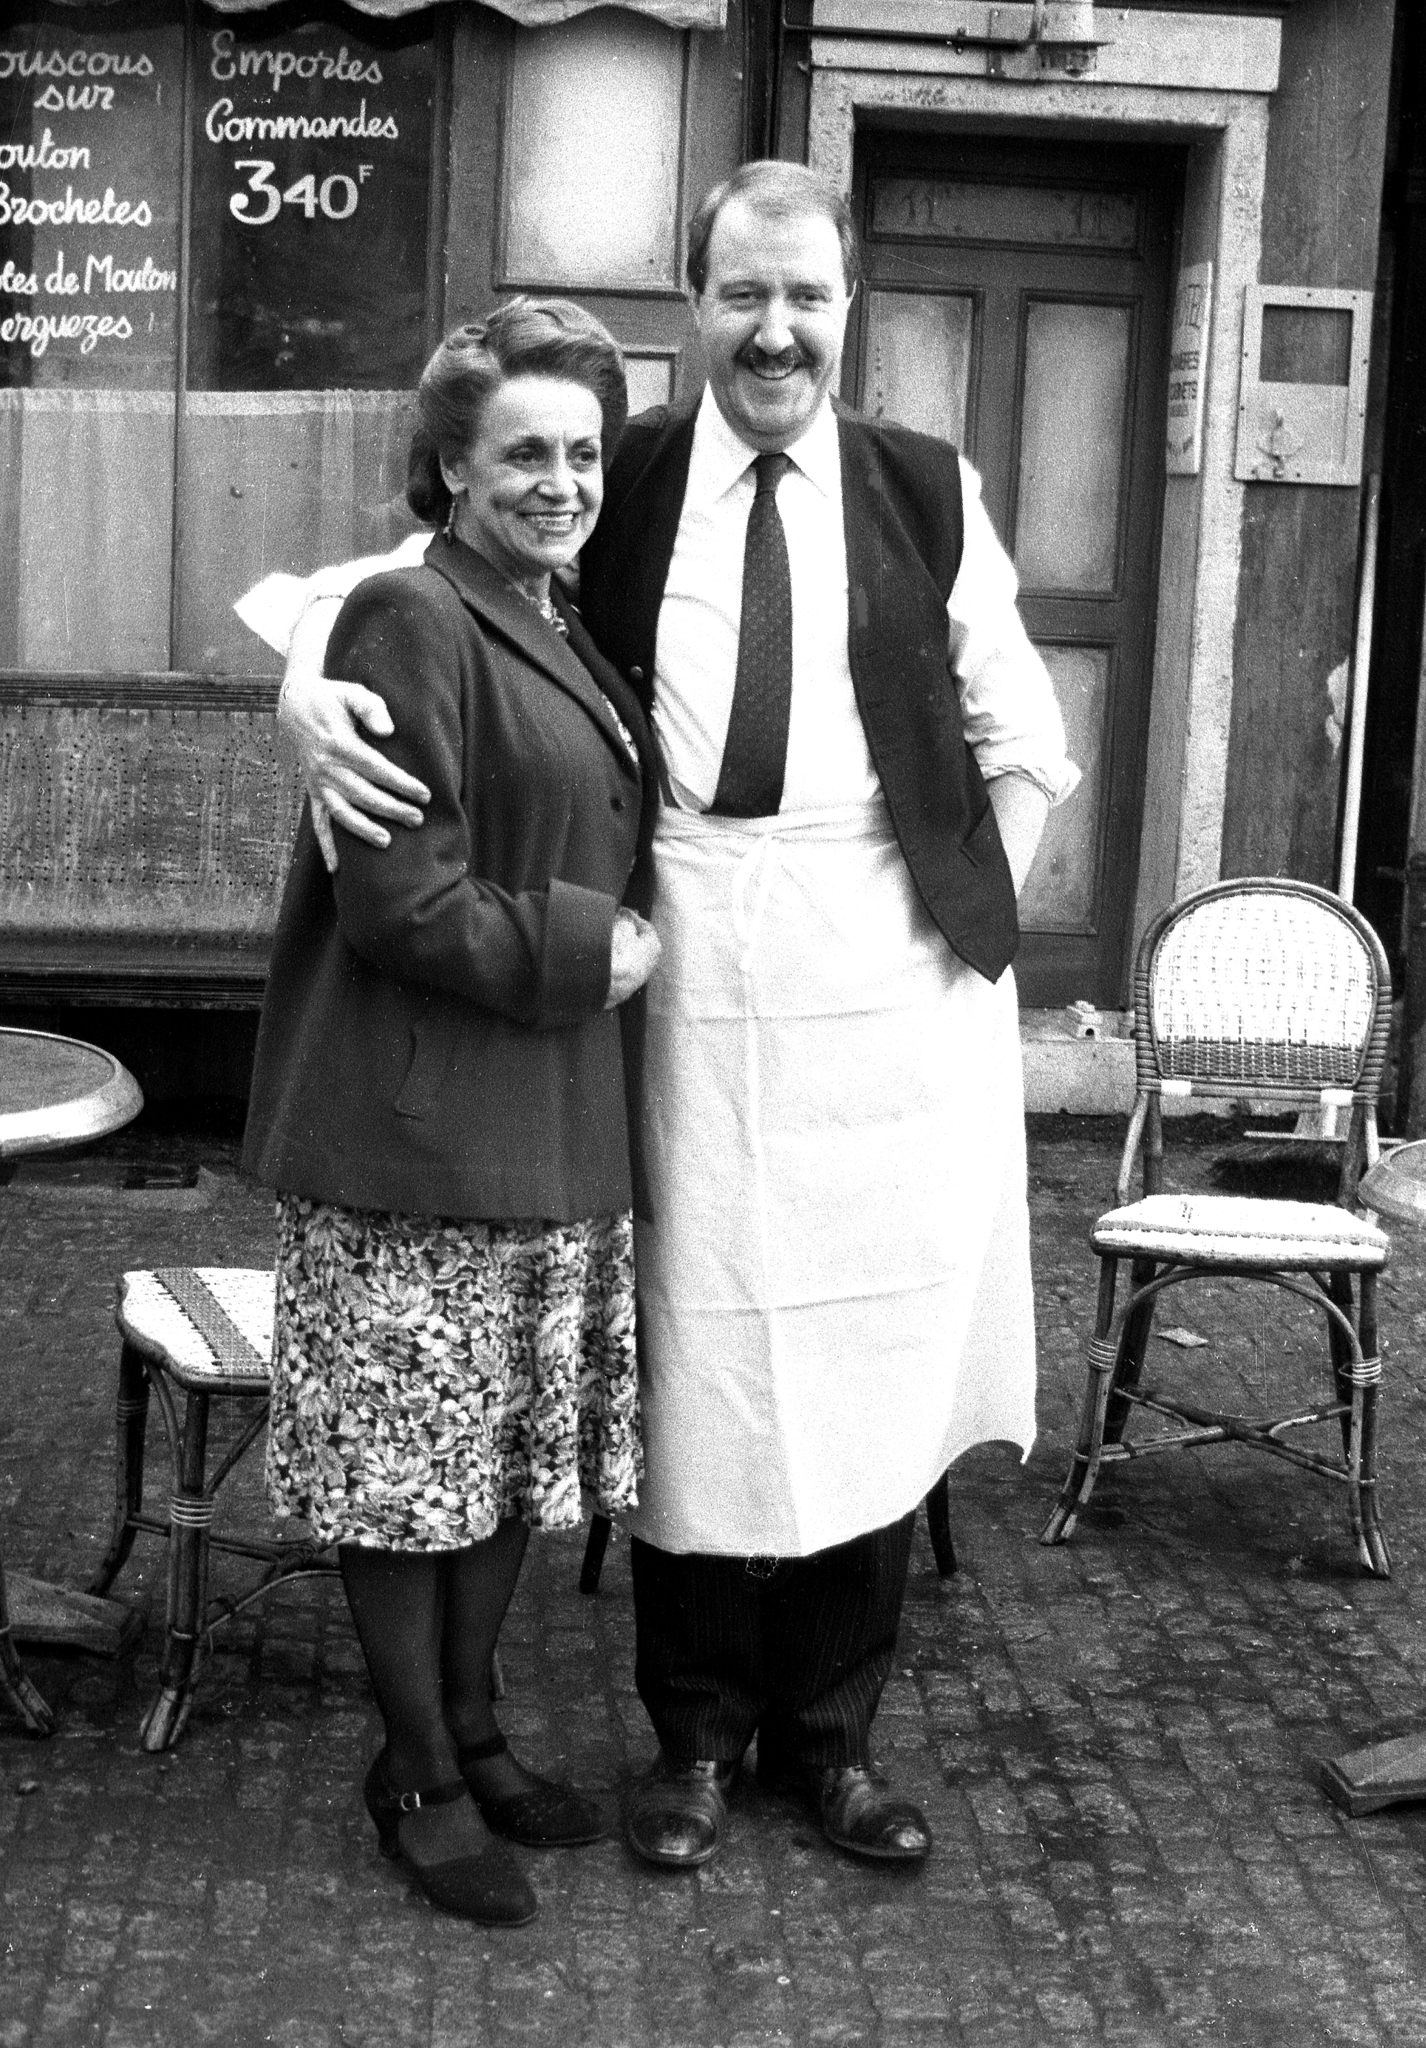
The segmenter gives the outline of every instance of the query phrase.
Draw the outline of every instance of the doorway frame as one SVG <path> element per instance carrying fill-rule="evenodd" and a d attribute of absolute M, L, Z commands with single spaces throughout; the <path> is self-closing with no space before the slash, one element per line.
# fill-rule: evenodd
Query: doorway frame
<path fill-rule="evenodd" d="M 854 168 L 863 275 L 842 397 L 859 404 L 871 297 L 887 289 L 934 292 L 947 286 L 930 281 L 937 260 L 955 265 L 957 241 L 875 232 L 866 209 L 876 177 L 966 177 L 976 185 L 1019 181 L 1135 193 L 1135 249 L 1117 252 L 1119 262 L 1137 264 L 1144 289 L 1134 294 L 1121 271 L 1113 289 L 1103 279 L 1117 253 L 1027 242 L 1018 258 L 1000 238 L 958 244 L 971 270 L 1009 265 L 1021 303 L 1012 346 L 1007 329 L 1000 345 L 1022 366 L 1027 308 L 1033 301 L 1068 296 L 1078 304 L 1133 304 L 1121 465 L 1130 444 L 1133 458 L 1121 470 L 1112 589 L 1085 591 L 1022 589 L 1022 619 L 1036 646 L 1102 647 L 1108 654 L 1097 810 L 1093 823 L 1092 903 L 1084 922 L 1042 926 L 1024 920 L 1015 971 L 1022 1005 L 1059 1007 L 1084 999 L 1108 1015 L 1129 999 L 1152 685 L 1161 514 L 1163 425 L 1184 162 L 1183 147 L 1116 138 L 1086 147 L 1083 137 L 1036 137 L 1043 154 L 1029 161 L 1023 139 L 946 131 L 920 122 L 912 126 L 861 125 Z M 966 435 L 959 444 L 981 471 L 986 508 L 1013 555 L 1019 491 L 1013 406 L 1000 461 L 971 425 L 983 401 L 984 356 L 976 343 L 968 386 Z M 1096 600 L 1122 600 L 1124 578 L 1132 578 L 1135 601 L 1109 640 L 1098 639 L 1085 614 Z M 957 284 L 983 305 L 985 285 Z M 1081 810 L 1093 790 L 1088 776 L 1076 795 Z M 1003 497 L 994 477 L 1007 461 Z M 1151 338 L 1150 353 L 1140 357 L 1144 329 Z"/>
<path fill-rule="evenodd" d="M 1177 223 L 1175 269 L 1208 259 L 1214 268 L 1201 469 L 1196 477 L 1166 476 L 1162 515 L 1143 819 L 1156 821 L 1152 834 L 1140 827 L 1138 880 L 1128 949 L 1162 907 L 1220 876 L 1246 486 L 1233 477 L 1245 289 L 1259 281 L 1270 96 L 1279 81 L 1277 38 L 1255 63 L 1223 65 L 1229 84 L 1215 79 L 1210 35 L 1198 44 L 1209 57 L 1186 82 L 1162 83 L 1163 64 L 1145 65 L 1146 83 L 1086 79 L 1024 84 L 966 74 L 961 53 L 926 42 L 842 39 L 813 34 L 807 163 L 851 199 L 858 129 L 912 123 L 930 130 L 1051 140 L 1175 143 L 1186 151 L 1182 212 Z"/>

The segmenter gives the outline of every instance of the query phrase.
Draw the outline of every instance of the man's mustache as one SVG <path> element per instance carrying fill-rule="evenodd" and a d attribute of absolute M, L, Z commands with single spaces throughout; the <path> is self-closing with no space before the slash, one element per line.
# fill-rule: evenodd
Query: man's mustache
<path fill-rule="evenodd" d="M 739 353 L 739 359 L 747 366 L 756 370 L 787 371 L 801 367 L 808 367 L 808 360 L 804 351 L 795 346 L 776 352 L 767 351 L 754 344 L 747 344 Z"/>

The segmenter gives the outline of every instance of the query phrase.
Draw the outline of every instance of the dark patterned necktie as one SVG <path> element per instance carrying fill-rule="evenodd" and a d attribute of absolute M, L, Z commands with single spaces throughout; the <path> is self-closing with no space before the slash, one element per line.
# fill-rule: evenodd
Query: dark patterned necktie
<path fill-rule="evenodd" d="M 779 810 L 785 774 L 792 685 L 792 602 L 786 538 L 776 502 L 777 485 L 792 464 L 785 453 L 762 453 L 755 463 L 756 488 L 746 532 L 737 665 L 729 724 L 712 811 L 739 818 L 772 815 Z"/>

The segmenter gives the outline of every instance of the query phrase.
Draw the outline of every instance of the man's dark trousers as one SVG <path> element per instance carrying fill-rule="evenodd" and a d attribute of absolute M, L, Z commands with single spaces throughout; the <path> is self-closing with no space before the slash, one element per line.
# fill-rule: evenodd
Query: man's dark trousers
<path fill-rule="evenodd" d="M 758 1732 L 760 1766 L 775 1758 L 812 1766 L 868 1765 L 870 1724 L 893 1661 L 915 1518 L 913 1513 L 899 1521 L 808 1557 L 778 1560 L 666 1552 L 636 1538 L 631 1545 L 636 1621 L 636 1685 L 666 1754 L 680 1766 L 699 1758 L 732 1764 Z"/>

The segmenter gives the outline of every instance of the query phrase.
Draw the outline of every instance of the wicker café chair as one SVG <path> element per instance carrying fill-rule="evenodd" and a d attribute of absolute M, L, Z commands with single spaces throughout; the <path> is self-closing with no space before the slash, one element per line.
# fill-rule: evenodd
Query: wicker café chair
<path fill-rule="evenodd" d="M 176 1743 L 189 1716 L 199 1672 L 201 1647 L 213 1629 L 282 1582 L 337 1570 L 330 1553 L 310 1542 L 283 1542 L 258 1535 L 213 1533 L 219 1490 L 261 1436 L 268 1417 L 275 1290 L 274 1271 L 236 1268 L 129 1270 L 120 1279 L 117 1318 L 122 1337 L 117 1412 L 116 1510 L 110 1545 L 90 1590 L 104 1594 L 122 1568 L 140 1531 L 166 1536 L 169 1544 L 165 1644 L 159 1692 L 141 1723 L 142 1746 L 160 1752 Z M 171 1456 L 172 1482 L 166 1517 L 143 1510 L 145 1442 L 151 1391 L 156 1394 Z M 208 1567 L 213 1549 L 252 1559 L 266 1568 L 242 1597 L 209 1600 Z M 213 1472 L 206 1471 L 210 1407 L 215 1398 L 243 1403 L 237 1434 Z"/>
<path fill-rule="evenodd" d="M 172 1268 L 128 1271 L 120 1278 L 116 1316 L 122 1338 L 117 1407 L 116 1505 L 110 1545 L 89 1591 L 105 1594 L 121 1570 L 140 1531 L 167 1537 L 169 1545 L 165 1644 L 159 1691 L 140 1726 L 143 1749 L 160 1752 L 176 1744 L 190 1715 L 205 1646 L 218 1626 L 280 1585 L 304 1577 L 338 1575 L 332 1549 L 310 1540 L 288 1540 L 257 1533 L 213 1533 L 220 1489 L 263 1434 L 269 1415 L 276 1279 L 272 1269 Z M 172 1486 L 166 1519 L 143 1510 L 146 1435 L 151 1392 L 156 1393 L 171 1456 Z M 241 1596 L 208 1597 L 209 1559 L 214 1550 L 256 1561 L 265 1568 Z M 235 1436 L 213 1472 L 206 1471 L 211 1402 L 217 1398 L 245 1403 Z M 499 1651 L 491 1655 L 491 1698 L 505 1697 Z M 185 1396 L 181 1421 L 177 1396 Z"/>
<path fill-rule="evenodd" d="M 1385 1056 L 1391 994 L 1388 964 L 1374 931 L 1349 904 L 1311 885 L 1260 879 L 1219 883 L 1174 906 L 1151 925 L 1139 949 L 1133 990 L 1137 1091 L 1118 1176 L 1118 1206 L 1100 1217 L 1090 1236 L 1100 1262 L 1098 1304 L 1077 1446 L 1061 1497 L 1040 1538 L 1049 1545 L 1068 1538 L 1104 1464 L 1224 1442 L 1246 1445 L 1346 1485 L 1357 1552 L 1368 1572 L 1389 1576 L 1390 1552 L 1377 1520 L 1375 1457 L 1380 1360 L 1377 1354 L 1376 1280 L 1388 1254 L 1388 1238 L 1353 1210 L 1359 1174 L 1378 1157 L 1376 1105 Z M 1253 1418 L 1216 1411 L 1140 1383 L 1155 1307 L 1166 1290 L 1209 1275 L 1260 1281 L 1306 1299 L 1325 1313 L 1335 1396 L 1324 1406 Z M 1320 1106 L 1346 1118 L 1337 1205 L 1220 1195 L 1179 1195 L 1163 1192 L 1163 1098 L 1245 1098 L 1281 1106 Z M 1340 1425 L 1342 1456 L 1288 1441 L 1288 1432 L 1332 1421 Z M 1147 1411 L 1179 1426 L 1141 1439 L 1124 1438 L 1130 1416 Z M 1130 1290 L 1116 1316 L 1116 1280 L 1122 1261 L 1130 1262 Z M 1134 1160 L 1143 1148 L 1143 1197 L 1129 1201 Z"/>

